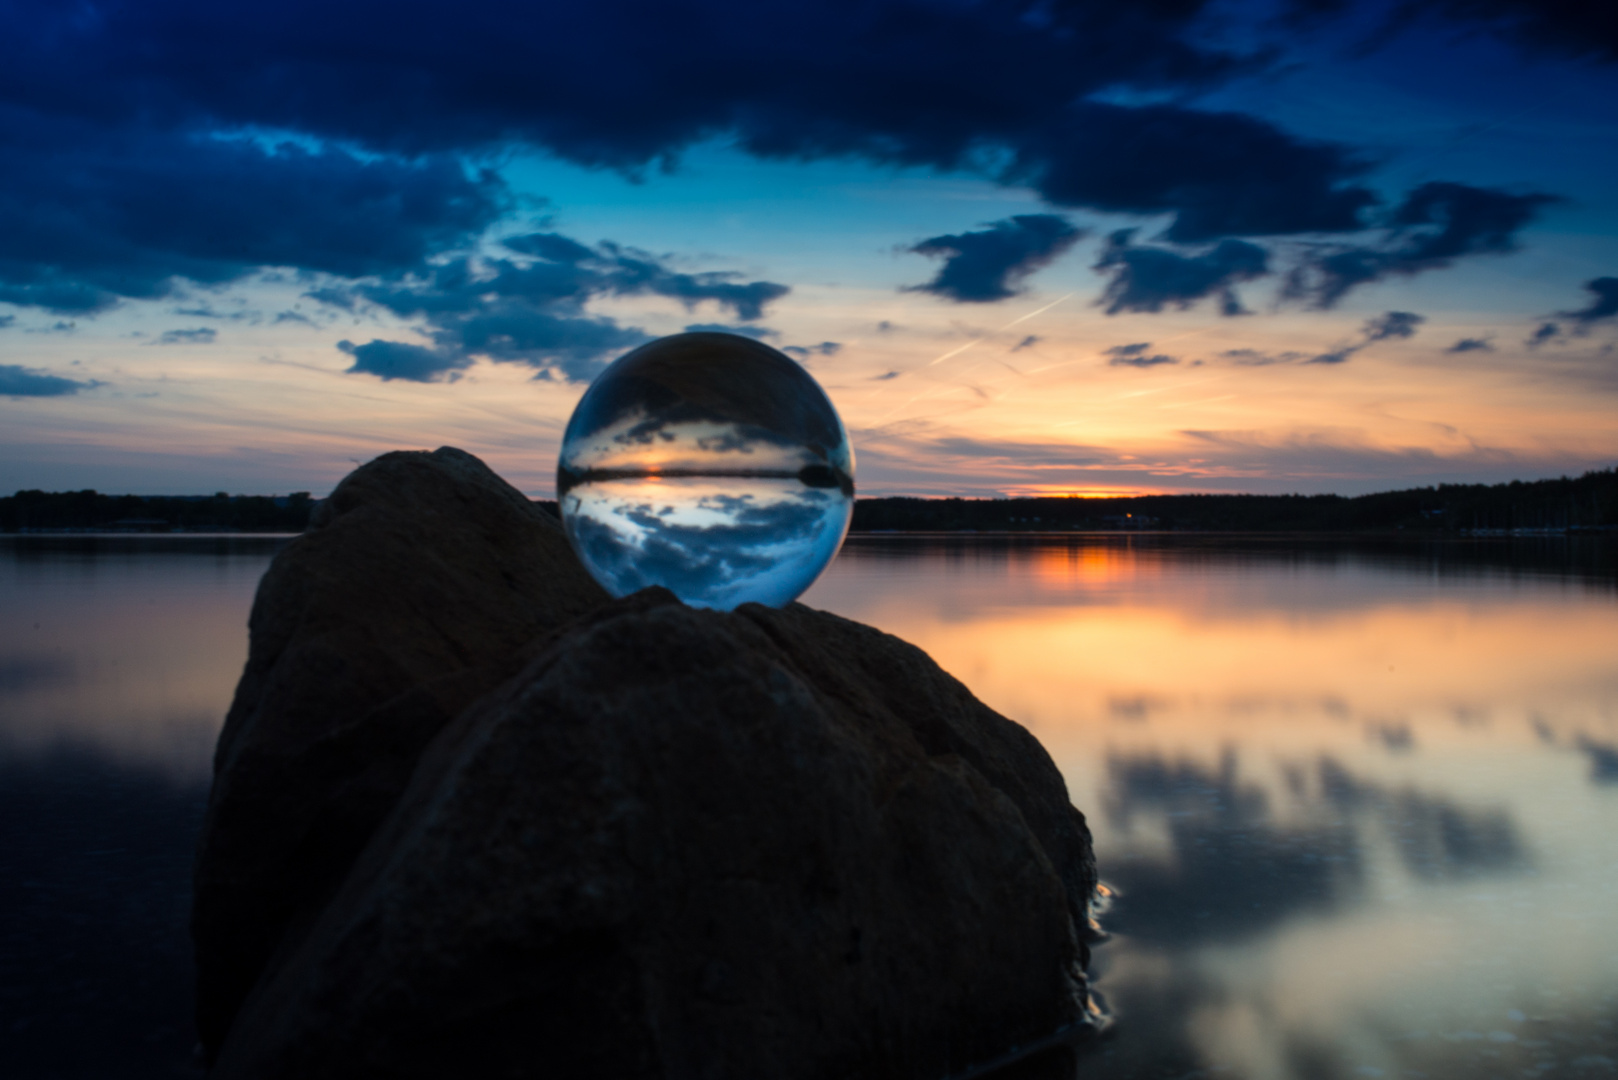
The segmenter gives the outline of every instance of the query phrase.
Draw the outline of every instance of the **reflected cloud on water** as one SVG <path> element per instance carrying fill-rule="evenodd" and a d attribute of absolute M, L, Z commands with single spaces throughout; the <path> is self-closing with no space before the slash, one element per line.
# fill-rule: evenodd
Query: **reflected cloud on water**
<path fill-rule="evenodd" d="M 1591 1078 L 1618 1072 L 1618 660 L 1618 603 L 1599 583 L 1482 569 L 1442 575 L 1344 557 L 1180 560 L 1171 548 L 1053 544 L 1034 549 L 952 539 L 945 552 L 869 557 L 859 537 L 805 600 L 915 641 L 992 706 L 1031 727 L 1064 771 L 1075 803 L 1089 813 L 1103 878 L 1119 888 L 1093 971 L 1120 1022 L 1082 1063 L 1087 1080 L 1198 1075 L 1264 1080 L 1333 1080 L 1372 1076 Z M 0 1031 L 6 1075 L 184 1075 L 188 965 L 181 903 L 213 739 L 245 656 L 247 608 L 275 543 L 254 550 L 180 538 L 72 538 L 65 546 L 0 540 L 0 912 L 5 923 L 0 990 L 12 1029 Z M 752 489 L 753 477 L 682 502 L 676 476 L 624 501 L 626 527 L 657 535 L 683 561 L 697 542 L 681 529 L 726 528 L 732 549 L 745 552 L 763 530 L 813 534 L 819 488 L 798 483 L 806 497 L 775 500 Z"/>
<path fill-rule="evenodd" d="M 1307 1080 L 1376 1076 L 1466 1080 L 1479 1076 L 1595 1077 L 1618 1061 L 1618 811 L 1612 778 L 1618 762 L 1617 543 L 1451 544 L 1119 536 L 852 537 L 832 572 L 804 599 L 917 642 L 992 706 L 1029 726 L 1053 754 L 1094 831 L 1100 873 L 1119 893 L 1101 923 L 1114 937 L 1095 950 L 1094 984 L 1118 1016 L 1113 1035 L 1086 1058 L 1081 1075 L 1100 1080 L 1196 1076 Z"/>
<path fill-rule="evenodd" d="M 1451 799 L 1408 788 L 1393 788 L 1355 776 L 1331 756 L 1323 756 L 1312 766 L 1286 765 L 1280 770 L 1289 804 L 1285 818 L 1274 812 L 1274 797 L 1261 784 L 1239 778 L 1237 750 L 1227 747 L 1216 766 L 1169 760 L 1157 754 L 1111 757 L 1104 806 L 1111 825 L 1124 835 L 1150 825 L 1169 840 L 1164 853 L 1125 851 L 1103 861 L 1103 872 L 1122 898 L 1108 917 L 1108 928 L 1143 940 L 1178 943 L 1214 941 L 1270 932 L 1276 923 L 1302 912 L 1328 912 L 1362 900 L 1366 882 L 1367 846 L 1390 844 L 1403 868 L 1414 878 L 1426 880 L 1525 869 L 1529 860 L 1518 829 L 1507 811 L 1464 806 Z"/>
<path fill-rule="evenodd" d="M 1581 737 L 1576 745 L 1590 758 L 1590 777 L 1593 783 L 1600 785 L 1618 785 L 1618 744 L 1606 743 L 1585 737 Z"/>
<path fill-rule="evenodd" d="M 1527 864 L 1527 855 L 1517 827 L 1507 811 L 1496 808 L 1467 808 L 1445 797 L 1426 794 L 1411 788 L 1393 789 L 1354 776 L 1330 756 L 1321 758 L 1317 766 L 1320 793 L 1328 805 L 1349 815 L 1375 815 L 1392 841 L 1406 870 L 1418 878 L 1430 879 L 1520 869 Z"/>
<path fill-rule="evenodd" d="M 1179 942 L 1225 939 L 1261 933 L 1298 911 L 1334 909 L 1355 892 L 1362 879 L 1358 841 L 1352 825 L 1341 821 L 1288 825 L 1271 821 L 1269 796 L 1261 787 L 1238 780 L 1236 752 L 1229 749 L 1212 769 L 1185 762 L 1170 763 L 1159 756 L 1115 757 L 1107 763 L 1112 782 L 1105 809 L 1114 826 L 1126 833 L 1147 817 L 1166 832 L 1169 843 L 1167 858 L 1130 854 L 1106 861 L 1102 871 L 1122 896 L 1107 920 L 1107 928 L 1148 941 Z"/>

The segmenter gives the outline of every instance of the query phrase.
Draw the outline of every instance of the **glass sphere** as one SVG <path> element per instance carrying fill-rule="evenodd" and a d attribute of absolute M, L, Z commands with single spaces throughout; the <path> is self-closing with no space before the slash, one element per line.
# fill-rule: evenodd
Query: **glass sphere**
<path fill-rule="evenodd" d="M 595 579 L 616 597 L 653 585 L 666 586 L 688 605 L 726 610 L 750 601 L 779 607 L 795 599 L 815 581 L 838 551 L 848 527 L 854 497 L 853 454 L 840 419 L 822 389 L 801 366 L 780 352 L 748 337 L 704 332 L 669 336 L 647 344 L 614 361 L 589 387 L 568 422 L 558 465 L 557 488 L 562 520 L 574 549 Z"/>

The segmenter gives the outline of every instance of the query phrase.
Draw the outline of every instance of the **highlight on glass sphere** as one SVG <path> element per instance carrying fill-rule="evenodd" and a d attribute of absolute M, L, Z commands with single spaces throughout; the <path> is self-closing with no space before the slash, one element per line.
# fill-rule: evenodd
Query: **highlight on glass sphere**
<path fill-rule="evenodd" d="M 751 601 L 779 607 L 795 599 L 815 581 L 836 554 L 848 528 L 854 497 L 853 456 L 844 427 L 825 393 L 803 367 L 769 345 L 738 335 L 705 332 L 674 335 L 645 344 L 615 361 L 590 385 L 568 422 L 558 465 L 557 496 L 566 533 L 588 571 L 615 597 L 649 586 L 664 585 L 688 605 L 726 610 Z"/>

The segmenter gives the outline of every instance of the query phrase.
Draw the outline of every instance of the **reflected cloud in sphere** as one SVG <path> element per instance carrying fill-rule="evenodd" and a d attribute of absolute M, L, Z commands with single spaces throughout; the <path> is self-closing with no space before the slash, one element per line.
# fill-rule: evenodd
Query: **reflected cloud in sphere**
<path fill-rule="evenodd" d="M 558 467 L 558 499 L 568 536 L 587 569 L 610 593 L 620 597 L 654 584 L 668 588 L 689 605 L 727 610 L 747 601 L 782 606 L 808 589 L 834 557 L 848 528 L 854 499 L 853 454 L 841 422 L 823 390 L 801 366 L 775 349 L 749 338 L 723 333 L 687 333 L 656 340 L 619 358 L 589 387 L 567 426 Z"/>

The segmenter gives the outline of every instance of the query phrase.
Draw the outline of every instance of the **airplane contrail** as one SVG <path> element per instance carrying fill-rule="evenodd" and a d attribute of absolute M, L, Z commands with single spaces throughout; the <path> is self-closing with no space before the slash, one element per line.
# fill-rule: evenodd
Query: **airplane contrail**
<path fill-rule="evenodd" d="M 1056 300 L 1038 309 L 1022 315 L 1001 327 L 952 350 L 923 365 L 923 369 L 933 366 L 957 355 L 1027 320 L 1043 313 L 1072 297 L 1076 293 L 1070 292 Z"/>
<path fill-rule="evenodd" d="M 1055 307 L 1073 296 L 1076 292 L 1070 292 L 1043 306 L 1018 317 L 989 333 L 979 337 L 945 353 L 915 370 L 925 370 L 962 353 L 973 347 Z M 922 390 L 895 408 L 876 422 L 878 426 L 885 423 L 897 413 L 912 404 L 928 391 Z M 974 391 L 981 396 L 986 397 L 982 391 L 974 387 Z"/>

